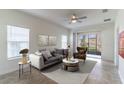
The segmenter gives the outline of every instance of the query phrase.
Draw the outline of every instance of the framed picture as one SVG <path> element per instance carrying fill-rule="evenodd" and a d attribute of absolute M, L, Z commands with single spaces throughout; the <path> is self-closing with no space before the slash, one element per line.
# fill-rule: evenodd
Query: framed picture
<path fill-rule="evenodd" d="M 120 34 L 119 32 L 119 54 L 123 59 L 124 57 L 124 32 L 123 30 Z"/>
<path fill-rule="evenodd" d="M 49 45 L 51 46 L 55 46 L 57 41 L 56 40 L 56 36 L 49 36 Z"/>
<path fill-rule="evenodd" d="M 39 46 L 48 46 L 48 36 L 46 35 L 39 35 L 39 38 L 38 36 L 39 39 L 38 41 L 39 43 L 38 42 Z"/>

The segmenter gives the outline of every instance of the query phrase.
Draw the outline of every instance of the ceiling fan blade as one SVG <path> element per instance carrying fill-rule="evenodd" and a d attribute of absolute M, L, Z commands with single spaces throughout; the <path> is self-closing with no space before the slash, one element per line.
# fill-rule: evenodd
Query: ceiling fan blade
<path fill-rule="evenodd" d="M 78 20 L 77 22 L 81 23 L 83 22 Z"/>
<path fill-rule="evenodd" d="M 88 16 L 84 16 L 82 17 L 78 17 L 78 19 L 86 19 L 87 17 Z"/>

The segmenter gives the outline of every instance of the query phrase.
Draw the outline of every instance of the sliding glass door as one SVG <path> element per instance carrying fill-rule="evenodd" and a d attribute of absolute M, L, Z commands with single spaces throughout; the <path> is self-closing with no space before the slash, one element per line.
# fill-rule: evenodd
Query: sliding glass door
<path fill-rule="evenodd" d="M 89 54 L 101 55 L 101 38 L 99 37 L 101 37 L 99 32 L 95 33 L 97 32 L 93 33 L 78 33 L 78 46 L 81 47 L 87 47 L 88 51 L 86 52 Z"/>

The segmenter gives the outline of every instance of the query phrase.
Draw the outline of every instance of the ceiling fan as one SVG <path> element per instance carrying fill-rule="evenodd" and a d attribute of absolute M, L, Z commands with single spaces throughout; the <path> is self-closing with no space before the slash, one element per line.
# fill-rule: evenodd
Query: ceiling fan
<path fill-rule="evenodd" d="M 69 17 L 69 22 L 70 24 L 79 22 L 79 23 L 83 22 L 80 20 L 85 19 L 87 18 L 87 16 L 79 17 L 76 16 L 76 14 L 72 14 L 70 18 Z"/>

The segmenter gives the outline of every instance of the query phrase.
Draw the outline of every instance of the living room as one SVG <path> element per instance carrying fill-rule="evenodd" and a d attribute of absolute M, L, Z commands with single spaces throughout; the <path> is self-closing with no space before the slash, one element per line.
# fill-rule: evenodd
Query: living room
<path fill-rule="evenodd" d="M 76 84 L 83 84 L 83 83 L 87 84 L 91 83 L 98 84 L 115 84 L 119 84 L 123 82 L 123 73 L 122 69 L 123 63 L 120 62 L 124 59 L 121 59 L 117 56 L 118 52 L 118 40 L 114 39 L 117 37 L 117 31 L 119 31 L 124 27 L 118 28 L 122 23 L 121 20 L 123 14 L 123 10 L 111 9 L 81 9 L 77 10 L 73 9 L 64 9 L 60 10 L 54 9 L 50 10 L 44 9 L 12 9 L 8 10 L 0 9 L 0 20 L 1 18 L 0 25 L 1 25 L 0 30 L 0 52 L 1 50 L 0 57 L 0 83 L 32 83 L 36 84 L 39 83 L 43 83 Z M 37 66 L 35 66 L 36 62 L 34 59 L 35 57 L 38 58 L 35 54 L 38 50 L 45 49 L 53 49 L 55 48 L 60 49 L 64 49 L 68 48 L 70 51 L 70 56 L 73 57 L 74 53 L 77 52 L 77 47 L 82 47 L 81 43 L 89 45 L 84 46 L 87 47 L 93 46 L 98 50 L 92 51 L 88 50 L 86 56 L 85 62 L 81 60 L 80 64 L 78 65 L 82 66 L 79 71 L 68 71 L 63 70 L 61 64 L 56 64 L 47 68 L 43 70 L 39 70 Z M 17 43 L 18 40 L 23 40 L 24 44 L 21 46 L 29 49 L 29 56 L 33 55 L 34 58 L 30 57 L 29 58 L 31 61 L 32 67 L 32 71 L 30 76 L 28 72 L 21 75 L 21 77 L 18 76 L 19 72 L 18 73 L 19 68 L 18 63 L 22 59 L 18 52 L 22 49 Z M 97 36 L 97 39 L 92 38 L 91 43 L 90 38 L 82 39 L 82 41 L 90 41 L 79 43 L 81 41 L 79 37 L 84 35 L 87 36 L 86 34 L 92 34 L 91 37 Z M 83 17 L 78 19 L 79 23 L 69 23 L 74 20 L 70 20 L 70 17 L 79 17 Z M 44 39 L 40 41 L 44 36 L 45 38 L 45 45 L 41 45 Z M 100 51 L 99 58 L 94 58 L 97 54 L 98 51 Z M 50 40 L 54 39 L 51 42 L 55 44 L 50 45 Z M 13 40 L 17 40 L 14 46 L 13 44 Z M 27 66 L 22 70 L 28 70 Z M 38 79 L 34 76 L 38 74 Z M 66 80 L 67 76 L 71 80 Z M 30 80 L 26 81 L 27 78 L 30 78 Z M 22 33 L 17 31 L 24 31 Z M 40 76 L 39 73 L 44 74 Z M 24 39 L 18 39 L 22 37 Z M 90 56 L 87 55 L 90 54 Z M 99 35 L 99 40 L 98 38 Z M 119 69 L 119 74 L 118 72 Z"/>

